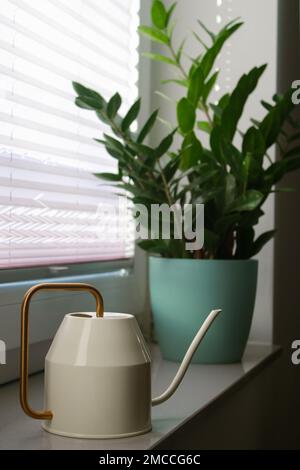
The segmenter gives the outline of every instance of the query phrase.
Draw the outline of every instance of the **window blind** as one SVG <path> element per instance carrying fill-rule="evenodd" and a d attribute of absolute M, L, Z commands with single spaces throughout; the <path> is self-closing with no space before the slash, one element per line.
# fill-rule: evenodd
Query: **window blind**
<path fill-rule="evenodd" d="M 95 173 L 116 171 L 116 162 L 93 138 L 100 138 L 105 126 L 88 112 L 75 106 L 71 81 L 77 81 L 97 90 L 107 99 L 117 90 L 123 97 L 123 113 L 137 97 L 139 0 L 1 0 L 0 7 L 0 267 L 5 268 L 119 259 L 132 257 L 134 245 L 131 215 L 113 189 L 95 177 Z"/>

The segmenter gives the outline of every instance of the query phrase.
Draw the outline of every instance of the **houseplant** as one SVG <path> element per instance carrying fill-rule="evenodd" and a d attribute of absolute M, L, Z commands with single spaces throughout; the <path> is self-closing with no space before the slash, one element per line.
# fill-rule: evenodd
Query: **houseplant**
<path fill-rule="evenodd" d="M 220 307 L 224 311 L 203 342 L 194 358 L 195 362 L 234 362 L 241 359 L 249 333 L 255 300 L 257 276 L 257 261 L 251 260 L 274 235 L 273 230 L 256 237 L 254 228 L 263 214 L 262 206 L 283 175 L 300 167 L 299 147 L 294 143 L 299 136 L 300 125 L 292 117 L 293 106 L 291 89 L 281 96 L 274 95 L 272 102 L 261 102 L 267 112 L 261 121 L 252 120 L 252 125 L 243 132 L 237 128 L 248 98 L 255 89 L 266 66 L 256 67 L 242 77 L 231 93 L 223 96 L 216 105 L 210 103 L 209 97 L 218 77 L 218 72 L 214 70 L 214 63 L 224 44 L 243 24 L 238 21 L 230 22 L 215 35 L 199 22 L 212 43 L 208 47 L 196 32 L 195 36 L 201 45 L 200 55 L 192 59 L 190 68 L 185 69 L 182 62 L 184 44 L 176 51 L 173 45 L 174 30 L 171 19 L 175 5 L 167 10 L 163 2 L 154 0 L 151 8 L 152 26 L 140 26 L 140 31 L 166 48 L 166 54 L 148 54 L 149 58 L 163 62 L 180 73 L 173 81 L 182 87 L 182 97 L 177 104 L 178 126 L 155 147 L 144 143 L 158 117 L 158 111 L 154 111 L 137 135 L 129 130 L 139 114 L 141 105 L 140 99 L 131 107 L 125 117 L 120 117 L 121 96 L 117 93 L 108 101 L 95 91 L 75 82 L 76 105 L 95 112 L 101 121 L 109 126 L 113 135 L 104 134 L 100 142 L 111 156 L 118 160 L 118 174 L 101 174 L 97 176 L 130 193 L 134 204 L 143 204 L 150 211 L 153 204 L 179 205 L 183 209 L 188 202 L 194 208 L 199 201 L 205 205 L 204 246 L 200 249 L 188 251 L 185 239 L 176 239 L 174 222 L 171 228 L 171 237 L 166 241 L 160 229 L 157 239 L 142 240 L 138 244 L 150 254 L 150 290 L 153 314 L 158 338 L 164 357 L 173 360 L 180 360 L 203 317 L 211 308 Z M 274 145 L 278 146 L 280 158 L 273 164 L 267 151 Z M 174 134 L 180 135 L 181 143 L 179 149 L 171 150 Z M 209 136 L 209 147 L 204 147 L 201 137 L 203 131 Z M 286 125 L 293 130 L 291 138 L 285 130 Z"/>

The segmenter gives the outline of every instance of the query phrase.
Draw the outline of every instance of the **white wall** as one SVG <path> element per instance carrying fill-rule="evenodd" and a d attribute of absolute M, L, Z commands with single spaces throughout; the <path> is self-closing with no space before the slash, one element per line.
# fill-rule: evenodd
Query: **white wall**
<path fill-rule="evenodd" d="M 255 65 L 269 64 L 257 90 L 249 100 L 244 118 L 241 122 L 240 128 L 242 129 L 249 124 L 249 117 L 259 118 L 263 116 L 264 111 L 260 103 L 261 98 L 269 100 L 276 90 L 277 44 L 277 0 L 180 0 L 176 12 L 177 26 L 175 32 L 175 42 L 180 43 L 183 38 L 187 37 L 186 48 L 186 53 L 194 56 L 200 52 L 199 45 L 191 35 L 190 30 L 201 31 L 196 21 L 198 17 L 211 29 L 216 31 L 227 22 L 237 17 L 241 17 L 245 24 L 232 38 L 227 45 L 218 60 L 217 65 L 221 71 L 219 83 L 220 89 L 212 98 L 216 99 L 234 86 L 242 74 L 248 71 Z M 260 341 L 271 341 L 272 334 L 273 290 L 273 243 L 269 243 L 259 255 L 259 271 L 258 290 L 255 313 L 251 335 L 252 339 Z M 161 85 L 159 80 L 177 75 L 171 66 L 167 70 L 164 64 L 153 63 L 152 74 L 152 91 L 159 90 L 170 97 L 175 102 L 185 91 L 176 85 Z M 160 107 L 162 118 L 175 124 L 175 105 L 163 99 L 159 95 L 154 95 L 152 107 Z M 271 229 L 274 225 L 274 200 L 271 196 L 264 209 L 266 213 L 258 228 L 257 233 Z M 158 126 L 153 139 L 158 140 L 166 131 L 162 126 Z"/>

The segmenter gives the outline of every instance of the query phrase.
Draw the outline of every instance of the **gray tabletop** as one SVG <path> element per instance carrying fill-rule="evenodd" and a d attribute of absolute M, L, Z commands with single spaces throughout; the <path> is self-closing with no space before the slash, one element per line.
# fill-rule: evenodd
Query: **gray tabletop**
<path fill-rule="evenodd" d="M 243 383 L 243 380 L 251 374 L 257 373 L 266 365 L 276 357 L 279 351 L 279 347 L 263 344 L 249 343 L 241 363 L 226 365 L 191 365 L 182 383 L 173 397 L 163 404 L 153 408 L 152 417 L 153 430 L 143 435 L 131 438 L 110 440 L 95 440 L 73 439 L 52 435 L 42 430 L 39 422 L 31 419 L 22 412 L 18 400 L 18 382 L 13 383 L 0 387 L 0 449 L 79 449 L 114 450 L 149 449 L 160 443 L 169 435 L 185 425 L 194 415 L 199 413 L 209 406 L 213 406 L 214 402 Z M 161 359 L 158 348 L 154 347 L 152 373 L 153 395 L 160 394 L 169 384 L 173 378 L 178 367 L 176 363 L 168 362 Z M 36 407 L 42 407 L 43 399 L 43 374 L 38 374 L 30 378 L 30 401 Z"/>

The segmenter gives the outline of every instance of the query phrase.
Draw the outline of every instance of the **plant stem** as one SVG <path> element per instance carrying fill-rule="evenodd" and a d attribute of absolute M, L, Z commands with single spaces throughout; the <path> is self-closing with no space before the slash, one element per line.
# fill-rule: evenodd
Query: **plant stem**
<path fill-rule="evenodd" d="M 171 42 L 169 44 L 169 48 L 172 56 L 176 63 L 184 78 L 187 79 L 188 77 L 188 76 L 183 67 L 180 61 L 178 61 L 176 54 L 176 53 L 173 46 Z"/>

